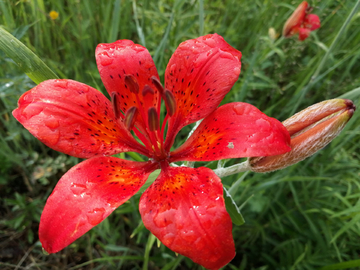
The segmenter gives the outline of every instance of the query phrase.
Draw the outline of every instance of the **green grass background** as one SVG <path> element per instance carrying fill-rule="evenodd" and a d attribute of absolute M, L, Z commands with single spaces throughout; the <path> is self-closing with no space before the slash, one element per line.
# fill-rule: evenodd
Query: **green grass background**
<path fill-rule="evenodd" d="M 241 76 L 223 102 L 242 101 L 251 103 L 272 117 L 284 120 L 294 113 L 317 102 L 341 96 L 352 99 L 359 106 L 360 86 L 360 9 L 354 9 L 360 1 L 349 0 L 308 1 L 321 20 L 321 28 L 311 34 L 305 42 L 299 42 L 296 38 L 284 39 L 280 36 L 274 40 L 267 33 L 271 26 L 280 34 L 284 23 L 300 1 L 179 0 L 175 1 L 79 0 L 1 0 L 0 5 L 0 25 L 31 49 L 58 77 L 73 79 L 90 85 L 104 92 L 93 55 L 97 43 L 112 42 L 118 39 L 131 39 L 147 47 L 153 57 L 162 79 L 169 58 L 179 44 L 184 40 L 215 32 L 223 36 L 227 42 L 243 53 Z M 246 223 L 233 229 L 237 255 L 225 269 L 279 269 L 283 270 L 308 269 L 330 270 L 335 269 L 360 269 L 360 209 L 359 112 L 356 112 L 344 131 L 328 147 L 306 160 L 283 170 L 267 174 L 241 173 L 223 178 L 224 185 L 230 188 L 235 202 L 240 207 Z M 139 195 L 135 196 L 100 224 L 61 252 L 47 256 L 42 252 L 37 233 L 41 212 L 47 198 L 61 175 L 80 160 L 54 151 L 40 143 L 11 116 L 20 95 L 36 85 L 30 78 L 36 71 L 36 66 L 25 58 L 14 60 L 0 50 L 0 269 L 201 269 L 201 267 L 161 245 L 142 225 L 138 208 Z M 186 127 L 179 136 L 178 145 L 185 138 L 191 127 Z M 58 11 L 59 17 L 53 21 L 48 15 L 51 10 Z M 5 36 L 0 36 L 0 42 L 10 42 Z M 217 167 L 214 162 L 206 165 L 212 168 Z M 241 161 L 232 159 L 227 165 Z M 139 158 L 135 156 L 122 155 L 128 158 Z M 15 43 L 12 48 L 16 52 L 18 48 Z"/>

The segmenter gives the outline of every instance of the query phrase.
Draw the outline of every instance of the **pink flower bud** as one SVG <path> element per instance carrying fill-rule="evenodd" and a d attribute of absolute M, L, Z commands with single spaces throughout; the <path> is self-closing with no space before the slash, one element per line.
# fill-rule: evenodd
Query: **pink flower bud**
<path fill-rule="evenodd" d="M 252 171 L 257 172 L 268 172 L 285 168 L 298 162 L 314 154 L 328 144 L 340 133 L 352 116 L 356 108 L 352 101 L 345 99 L 332 99 L 315 104 L 294 115 L 283 122 L 291 137 L 291 151 L 287 153 L 275 156 L 259 157 L 250 158 L 249 163 Z"/>

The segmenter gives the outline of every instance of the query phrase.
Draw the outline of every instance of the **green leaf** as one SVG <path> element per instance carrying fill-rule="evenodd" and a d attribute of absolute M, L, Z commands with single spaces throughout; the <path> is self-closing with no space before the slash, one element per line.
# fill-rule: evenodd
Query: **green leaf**
<path fill-rule="evenodd" d="M 224 188 L 224 196 L 226 209 L 228 212 L 234 224 L 239 226 L 244 224 L 245 222 L 245 221 L 239 209 L 233 199 L 231 195 L 225 187 Z"/>
<path fill-rule="evenodd" d="M 332 270 L 343 269 L 356 268 L 360 266 L 360 259 L 356 260 L 353 260 L 339 263 L 325 266 L 319 269 L 320 270 Z"/>
<path fill-rule="evenodd" d="M 141 194 L 153 183 L 160 173 L 160 170 L 156 170 L 150 174 L 146 182 L 145 183 L 140 189 L 137 193 Z"/>
<path fill-rule="evenodd" d="M 27 76 L 37 84 L 43 81 L 50 79 L 57 79 L 58 77 L 43 61 L 21 42 L 8 32 L 1 27 L 0 28 L 0 49 L 17 64 L 20 69 L 27 74 Z"/>
<path fill-rule="evenodd" d="M 351 99 L 351 100 L 356 99 L 360 96 L 360 87 L 359 87 L 357 88 L 356 88 L 338 97 L 338 98 Z"/>

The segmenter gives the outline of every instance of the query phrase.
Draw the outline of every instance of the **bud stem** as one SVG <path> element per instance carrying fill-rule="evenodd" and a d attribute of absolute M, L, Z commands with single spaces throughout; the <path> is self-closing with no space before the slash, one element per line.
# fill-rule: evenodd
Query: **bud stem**
<path fill-rule="evenodd" d="M 238 173 L 248 171 L 250 170 L 250 168 L 248 160 L 247 160 L 243 162 L 235 165 L 224 168 L 218 168 L 214 170 L 215 174 L 221 178 L 227 176 Z"/>

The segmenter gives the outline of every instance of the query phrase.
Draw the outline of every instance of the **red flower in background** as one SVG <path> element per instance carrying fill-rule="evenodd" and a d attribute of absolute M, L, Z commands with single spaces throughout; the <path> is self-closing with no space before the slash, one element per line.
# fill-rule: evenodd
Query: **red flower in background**
<path fill-rule="evenodd" d="M 128 40 L 122 40 L 109 44 L 99 44 L 96 50 L 96 59 L 101 78 L 111 98 L 111 103 L 101 92 L 84 84 L 70 80 L 50 80 L 44 82 L 22 95 L 13 114 L 31 133 L 51 148 L 76 157 L 88 159 L 70 169 L 59 181 L 46 203 L 40 222 L 39 237 L 44 249 L 50 253 L 58 252 L 106 218 L 110 213 L 136 193 L 154 169 L 161 169 L 161 173 L 152 185 L 141 195 L 139 208 L 144 224 L 161 242 L 172 250 L 189 258 L 206 268 L 217 269 L 227 264 L 236 255 L 232 235 L 232 222 L 225 208 L 221 180 L 210 168 L 172 167 L 170 163 L 178 161 L 208 161 L 232 158 L 277 155 L 290 151 L 290 137 L 284 126 L 278 121 L 265 115 L 250 104 L 236 102 L 217 107 L 239 77 L 241 53 L 226 43 L 221 36 L 214 34 L 183 42 L 171 57 L 165 72 L 165 88 L 161 85 L 155 65 L 148 51 L 143 47 Z M 203 118 L 202 122 L 186 142 L 177 149 L 170 151 L 176 135 L 182 128 Z M 108 156 L 127 151 L 137 152 L 149 158 L 147 162 L 130 161 Z M 168 112 L 160 126 L 160 106 L 163 98 Z M 131 131 L 137 136 L 138 140 L 134 138 Z"/>
<path fill-rule="evenodd" d="M 302 41 L 306 39 L 309 35 L 311 31 L 318 29 L 320 26 L 320 20 L 318 16 L 314 14 L 308 14 L 311 10 L 306 1 L 303 1 L 296 9 L 292 14 L 285 24 L 283 30 L 283 36 L 287 38 L 299 33 L 299 40 Z"/>

